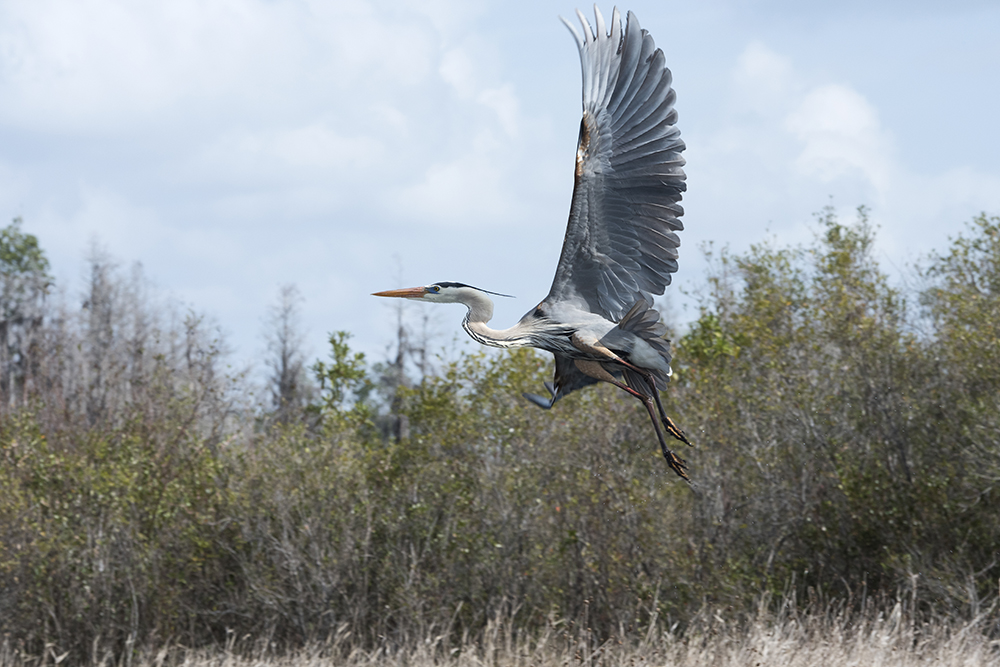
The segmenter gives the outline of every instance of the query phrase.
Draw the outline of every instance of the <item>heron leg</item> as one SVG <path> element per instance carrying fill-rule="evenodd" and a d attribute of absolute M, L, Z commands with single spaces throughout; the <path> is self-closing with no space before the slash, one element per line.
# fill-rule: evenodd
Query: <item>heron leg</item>
<path fill-rule="evenodd" d="M 656 386 L 655 379 L 650 371 L 636 366 L 627 361 L 595 339 L 591 341 L 584 340 L 579 334 L 575 334 L 570 338 L 573 345 L 583 351 L 604 356 L 613 361 L 637 373 L 646 380 L 649 386 L 660 420 L 664 427 L 673 437 L 690 446 L 692 445 L 683 432 L 676 425 L 665 412 L 659 397 L 659 392 Z M 617 386 L 624 387 L 605 371 L 604 372 L 612 379 L 598 378 L 616 385 Z M 598 377 L 589 373 L 581 368 L 583 372 L 594 377 Z M 644 395 L 633 392 L 629 392 L 640 397 Z M 600 366 L 597 362 L 584 362 L 593 363 Z M 577 362 L 578 368 L 581 362 Z"/>
<path fill-rule="evenodd" d="M 666 413 L 663 407 L 659 396 L 659 392 L 656 387 L 655 380 L 650 372 L 641 369 L 636 369 L 648 383 L 659 414 L 660 419 L 665 429 L 676 439 L 681 441 L 689 446 L 693 446 L 684 433 L 676 425 Z"/>
<path fill-rule="evenodd" d="M 660 444 L 662 452 L 668 464 L 674 472 L 690 483 L 690 479 L 687 474 L 687 467 L 686 462 L 675 453 L 669 449 L 666 443 L 665 438 L 654 410 L 653 402 L 646 396 L 643 402 L 650 416 Z"/>
<path fill-rule="evenodd" d="M 669 449 L 657 415 L 653 397 L 646 395 L 619 381 L 599 362 L 583 360 L 578 360 L 574 363 L 580 371 L 589 376 L 613 385 L 642 401 L 649 414 L 660 445 L 662 453 L 671 469 L 682 478 L 690 482 L 687 472 L 686 462 Z M 656 394 L 655 383 L 652 387 L 654 397 Z M 656 405 L 663 414 L 657 398 Z"/>

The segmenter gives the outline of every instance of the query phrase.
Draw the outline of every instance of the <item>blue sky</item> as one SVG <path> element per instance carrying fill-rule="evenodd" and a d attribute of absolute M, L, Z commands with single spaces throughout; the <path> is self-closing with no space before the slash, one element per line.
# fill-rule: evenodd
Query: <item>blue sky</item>
<path fill-rule="evenodd" d="M 378 359 L 393 336 L 393 311 L 369 292 L 451 279 L 520 297 L 497 304 L 496 326 L 508 326 L 547 293 L 565 228 L 580 110 L 580 75 L 576 48 L 557 16 L 573 16 L 571 3 L 468 0 L 313 2 L 302 0 L 173 0 L 154 4 L 99 0 L 0 0 L 0 219 L 23 216 L 25 229 L 38 235 L 60 283 L 79 291 L 83 260 L 94 239 L 125 265 L 138 260 L 157 287 L 218 320 L 241 360 L 262 352 L 261 321 L 282 283 L 296 283 L 304 297 L 303 322 L 312 356 L 322 355 L 327 331 L 353 331 L 355 345 Z M 1000 215 L 1000 38 L 1000 4 L 984 2 L 669 2 L 638 1 L 629 6 L 664 51 L 673 73 L 688 163 L 682 255 L 674 286 L 693 290 L 705 273 L 699 247 L 707 241 L 741 250 L 770 236 L 785 244 L 812 239 L 812 213 L 830 203 L 846 215 L 864 203 L 880 228 L 878 257 L 895 272 L 944 244 L 981 210 Z M 431 322 L 447 344 L 464 314 L 460 306 L 437 306 Z M 692 316 L 683 299 L 673 299 L 679 319 Z"/>

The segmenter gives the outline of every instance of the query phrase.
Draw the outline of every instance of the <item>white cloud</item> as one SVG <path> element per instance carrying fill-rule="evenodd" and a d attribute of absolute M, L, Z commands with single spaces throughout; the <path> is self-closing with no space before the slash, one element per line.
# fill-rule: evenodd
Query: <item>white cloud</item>
<path fill-rule="evenodd" d="M 141 127 L 148 122 L 171 123 L 239 109 L 239 116 L 251 116 L 319 99 L 336 102 L 420 84 L 430 74 L 437 38 L 430 25 L 414 22 L 412 14 L 386 13 L 373 2 L 340 3 L 246 0 L 175 0 L 165 3 L 124 3 L 113 0 L 14 0 L 0 5 L 0 90 L 5 91 L 0 121 L 30 128 L 57 128 L 88 131 L 120 131 L 124 126 Z"/>
<path fill-rule="evenodd" d="M 472 100 L 493 112 L 501 127 L 508 137 L 514 137 L 518 135 L 520 120 L 520 106 L 513 86 L 507 82 L 494 87 L 483 87 L 483 81 L 487 80 L 482 67 L 477 64 L 465 49 L 456 48 L 443 53 L 439 70 L 440 77 L 452 87 L 459 99 L 465 101 Z"/>
<path fill-rule="evenodd" d="M 513 88 L 509 83 L 499 87 L 482 91 L 477 97 L 477 101 L 494 112 L 501 126 L 508 137 L 513 138 L 517 137 L 519 132 L 519 103 Z"/>
<path fill-rule="evenodd" d="M 254 45 L 266 45 L 273 22 L 237 2 L 196 3 L 186 0 L 156 4 L 132 4 L 103 0 L 80 0 L 72 3 L 55 0 L 34 0 L 6 3 L 0 17 L 0 40 L 7 45 L 0 56 L 0 74 L 7 101 L 1 114 L 6 121 L 31 127 L 48 126 L 80 128 L 100 126 L 107 130 L 194 97 L 211 98 L 234 92 L 244 78 L 240 74 L 252 67 L 267 77 L 268 62 L 257 54 Z"/>
<path fill-rule="evenodd" d="M 438 71 L 441 78 L 453 88 L 460 97 L 468 99 L 473 96 L 478 85 L 475 66 L 467 52 L 461 48 L 454 48 L 444 53 L 441 58 L 441 62 Z"/>
<path fill-rule="evenodd" d="M 689 144 L 693 157 L 692 173 L 701 181 L 688 197 L 695 207 L 704 206 L 714 226 L 705 232 L 709 238 L 727 238 L 744 243 L 759 239 L 764 223 L 784 236 L 800 238 L 803 219 L 824 205 L 830 195 L 852 206 L 863 203 L 875 207 L 885 201 L 896 174 L 891 136 L 880 123 L 877 110 L 859 91 L 848 85 L 811 80 L 795 68 L 791 60 L 758 41 L 751 41 L 733 64 L 728 107 L 710 135 L 694 137 Z M 733 225 L 735 221 L 757 220 L 756 226 Z"/>
<path fill-rule="evenodd" d="M 363 136 L 347 136 L 334 132 L 323 124 L 314 124 L 307 126 L 277 133 L 273 141 L 273 154 L 291 166 L 317 168 L 349 169 L 370 166 L 385 158 L 381 143 L 374 138 Z"/>
<path fill-rule="evenodd" d="M 510 220 L 518 209 L 516 193 L 524 166 L 516 161 L 525 154 L 527 143 L 522 131 L 523 121 L 517 94 L 512 84 L 498 80 L 484 51 L 476 46 L 461 45 L 444 51 L 440 57 L 438 73 L 449 94 L 440 99 L 438 107 L 426 111 L 436 119 L 447 119 L 448 144 L 436 143 L 432 137 L 408 134 L 401 142 L 397 159 L 413 167 L 401 185 L 397 185 L 387 201 L 389 211 L 396 219 L 446 227 L 473 224 L 485 227 Z"/>
<path fill-rule="evenodd" d="M 507 173 L 492 159 L 489 150 L 462 155 L 451 162 L 430 165 L 418 182 L 401 190 L 394 198 L 393 208 L 402 220 L 418 221 L 442 227 L 472 224 L 486 226 L 503 222 L 511 215 L 513 188 L 505 188 Z"/>
<path fill-rule="evenodd" d="M 867 205 L 878 228 L 877 246 L 889 269 L 901 267 L 932 250 L 942 248 L 965 220 L 982 210 L 1000 211 L 1000 174 L 964 165 L 943 166 L 930 159 L 917 162 L 903 160 L 892 129 L 885 124 L 877 104 L 849 82 L 832 82 L 806 70 L 759 41 L 752 41 L 733 63 L 729 104 L 710 133 L 689 138 L 690 182 L 686 219 L 696 238 L 725 239 L 739 249 L 763 238 L 766 226 L 781 244 L 808 242 L 812 235 L 811 213 L 831 203 L 843 221 L 853 220 L 855 206 Z"/>
<path fill-rule="evenodd" d="M 757 113 L 767 113 L 786 102 L 795 85 L 793 67 L 789 59 L 775 52 L 759 41 L 752 41 L 738 57 L 733 77 L 735 90 L 741 106 Z"/>
<path fill-rule="evenodd" d="M 798 103 L 795 108 L 785 119 L 785 127 L 804 145 L 796 161 L 796 167 L 806 174 L 815 176 L 828 183 L 854 172 L 862 173 L 882 197 L 890 184 L 893 167 L 891 141 L 879 121 L 877 111 L 861 94 L 847 86 L 839 84 L 825 84 L 810 90 Z"/>
<path fill-rule="evenodd" d="M 291 185 L 341 177 L 359 170 L 372 169 L 385 159 L 385 147 L 379 139 L 359 134 L 351 135 L 336 131 L 323 122 L 316 122 L 305 126 L 285 129 L 267 128 L 257 132 L 240 131 L 225 134 L 203 150 L 198 169 L 203 177 L 212 178 L 213 174 L 234 183 L 252 184 L 266 182 L 281 182 Z"/>
<path fill-rule="evenodd" d="M 169 244 L 171 230 L 163 224 L 157 212 L 149 207 L 135 203 L 122 193 L 88 183 L 78 183 L 69 205 L 51 206 L 34 211 L 29 220 L 31 232 L 37 234 L 47 252 L 59 256 L 81 258 L 95 240 L 107 248 L 114 256 L 131 260 L 140 258 Z"/>

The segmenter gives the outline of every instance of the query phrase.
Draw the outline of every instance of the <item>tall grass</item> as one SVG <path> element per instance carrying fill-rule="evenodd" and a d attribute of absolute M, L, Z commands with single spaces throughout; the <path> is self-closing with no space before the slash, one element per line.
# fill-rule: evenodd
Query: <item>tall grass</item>
<path fill-rule="evenodd" d="M 990 610 L 963 621 L 942 617 L 918 621 L 903 599 L 850 612 L 841 603 L 812 604 L 801 610 L 790 598 L 775 606 L 763 598 L 754 614 L 736 615 L 706 606 L 682 628 L 677 622 L 665 629 L 661 623 L 641 634 L 624 629 L 601 643 L 585 625 L 551 619 L 539 634 L 525 634 L 508 618 L 490 621 L 479 634 L 454 640 L 447 628 L 400 644 L 387 643 L 374 647 L 357 641 L 344 626 L 327 638 L 291 652 L 275 652 L 263 638 L 230 634 L 225 644 L 213 648 L 191 649 L 174 645 L 144 649 L 134 659 L 118 658 L 95 643 L 89 664 L 99 667 L 129 664 L 135 667 L 174 665 L 189 667 L 436 667 L 823 667 L 932 665 L 962 667 L 1000 665 L 1000 642 L 997 638 L 997 617 Z M 5 643 L 0 654 L 0 667 L 57 664 L 62 657 L 50 645 L 43 656 L 18 653 Z"/>

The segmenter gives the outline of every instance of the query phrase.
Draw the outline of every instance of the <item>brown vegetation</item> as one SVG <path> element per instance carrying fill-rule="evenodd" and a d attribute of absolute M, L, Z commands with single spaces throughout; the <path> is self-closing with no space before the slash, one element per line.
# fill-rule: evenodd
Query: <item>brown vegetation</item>
<path fill-rule="evenodd" d="M 385 645 L 367 648 L 354 641 L 345 625 L 329 638 L 288 652 L 278 651 L 257 639 L 230 634 L 223 646 L 190 650 L 179 645 L 138 649 L 131 663 L 137 667 L 174 664 L 186 667 L 501 667 L 657 667 L 664 664 L 673 667 L 797 667 L 867 665 L 902 667 L 931 664 L 946 667 L 983 667 L 1000 664 L 1000 642 L 989 639 L 989 627 L 980 616 L 963 622 L 940 620 L 920 624 L 908 613 L 904 600 L 889 605 L 883 614 L 870 609 L 850 613 L 840 605 L 809 606 L 799 610 L 789 598 L 776 605 L 763 600 L 754 613 L 740 618 L 724 618 L 725 610 L 701 610 L 680 633 L 676 625 L 669 628 L 650 627 L 645 631 L 613 636 L 598 644 L 588 629 L 555 619 L 532 635 L 517 632 L 509 620 L 493 619 L 478 635 L 453 641 L 446 629 L 403 645 Z M 58 654 L 50 644 L 40 656 L 17 655 L 7 646 L 0 647 L 0 667 L 12 667 L 26 663 L 56 664 L 69 655 Z M 115 666 L 114 655 L 95 653 L 90 662 L 96 667 Z"/>
<path fill-rule="evenodd" d="M 907 294 L 891 288 L 871 255 L 872 234 L 862 214 L 854 226 L 821 215 L 817 242 L 805 249 L 759 246 L 742 256 L 719 256 L 698 321 L 678 342 L 668 408 L 697 445 L 687 453 L 694 485 L 676 481 L 660 459 L 646 420 L 611 390 L 577 392 L 546 413 L 518 398 L 547 380 L 549 361 L 530 351 L 466 355 L 417 381 L 406 380 L 404 355 L 374 369 L 349 348 L 347 334 L 332 334 L 330 358 L 313 366 L 316 394 L 302 377 L 290 290 L 273 313 L 271 404 L 254 408 L 242 378 L 225 375 L 220 342 L 200 317 L 153 304 L 139 276 L 126 279 L 99 255 L 91 262 L 91 287 L 81 308 L 52 305 L 42 251 L 14 225 L 0 239 L 5 315 L 0 448 L 0 634 L 8 656 L 70 655 L 73 662 L 176 646 L 225 646 L 251 653 L 319 648 L 298 657 L 321 664 L 334 641 L 358 661 L 458 663 L 466 660 L 523 662 L 608 661 L 749 662 L 752 651 L 785 651 L 786 664 L 800 664 L 796 651 L 842 650 L 846 661 L 868 661 L 857 651 L 943 656 L 957 641 L 981 658 L 996 631 L 1000 551 L 1000 219 L 980 218 L 922 271 L 923 286 Z M 789 615 L 787 604 L 758 605 L 764 600 L 822 599 L 819 616 Z M 500 627 L 505 640 L 501 653 L 482 653 Z M 547 643 L 572 622 L 571 643 Z"/>

